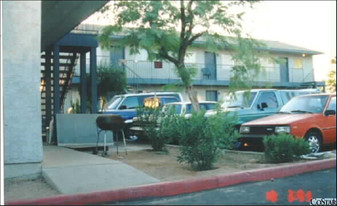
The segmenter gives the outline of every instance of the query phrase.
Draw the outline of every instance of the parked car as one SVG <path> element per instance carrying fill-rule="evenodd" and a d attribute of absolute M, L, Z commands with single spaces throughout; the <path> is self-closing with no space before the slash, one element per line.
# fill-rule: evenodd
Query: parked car
<path fill-rule="evenodd" d="M 136 138 L 130 136 L 129 128 L 133 126 L 133 118 L 137 116 L 137 107 L 144 107 L 144 100 L 155 96 L 160 99 L 161 106 L 172 102 L 179 102 L 183 101 L 182 95 L 180 93 L 172 92 L 154 92 L 150 93 L 138 93 L 118 95 L 114 96 L 106 105 L 100 112 L 104 114 L 116 114 L 121 116 L 128 125 L 124 131 L 126 136 L 132 139 Z"/>
<path fill-rule="evenodd" d="M 151 92 L 153 93 L 143 93 L 129 94 L 117 95 L 115 96 L 109 101 L 101 112 L 104 114 L 117 114 L 121 116 L 124 120 L 131 120 L 138 115 L 137 114 L 136 108 L 144 106 L 144 100 L 147 98 L 156 96 L 157 97 L 161 100 L 161 104 L 164 105 L 168 103 L 175 102 L 181 102 L 183 99 L 180 93 L 170 92 L 155 92 L 157 93 Z"/>
<path fill-rule="evenodd" d="M 175 114 L 186 115 L 184 116 L 188 118 L 192 115 L 193 107 L 191 102 L 176 102 L 174 103 L 170 103 L 166 104 L 163 108 L 163 110 L 168 110 L 172 107 L 174 107 L 175 111 Z M 199 101 L 200 109 L 206 111 L 215 110 L 217 106 L 217 102 L 215 101 Z"/>
<path fill-rule="evenodd" d="M 295 96 L 303 95 L 308 94 L 320 93 L 320 89 L 311 89 L 289 90 L 263 89 L 254 89 L 250 91 L 241 91 L 235 92 L 235 96 L 227 96 L 224 102 L 221 106 L 225 112 L 234 113 L 238 116 L 238 122 L 236 128 L 239 129 L 240 125 L 246 122 L 268 116 L 272 115 L 278 112 L 281 108 L 284 105 Z"/>
<path fill-rule="evenodd" d="M 167 103 L 167 104 L 163 106 L 162 110 L 163 112 L 172 110 L 171 109 L 171 108 L 174 110 L 176 115 L 182 115 L 188 118 L 192 115 L 193 108 L 191 102 L 175 102 L 173 103 Z M 133 125 L 130 129 L 130 133 L 131 133 L 136 136 L 143 136 L 144 134 L 143 126 L 142 122 L 137 121 L 137 118 L 134 118 Z M 217 103 L 218 102 L 212 101 L 199 101 L 199 103 L 201 110 L 209 111 L 214 110 L 216 109 Z"/>
<path fill-rule="evenodd" d="M 304 138 L 309 142 L 312 152 L 315 153 L 320 151 L 323 145 L 326 145 L 336 143 L 336 94 L 314 94 L 312 95 L 307 95 L 295 97 L 286 104 L 282 108 L 277 114 L 245 123 L 241 125 L 240 132 L 241 136 L 239 139 L 242 143 L 248 145 L 262 140 L 264 136 L 280 133 L 287 133 L 297 137 Z"/>

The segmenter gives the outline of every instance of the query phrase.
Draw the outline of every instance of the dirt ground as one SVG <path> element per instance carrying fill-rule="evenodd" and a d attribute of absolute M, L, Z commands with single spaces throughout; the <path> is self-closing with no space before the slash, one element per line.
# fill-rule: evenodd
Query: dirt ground
<path fill-rule="evenodd" d="M 178 147 L 172 146 L 168 146 L 168 153 L 162 152 L 156 152 L 149 149 L 144 149 L 136 151 L 132 151 L 128 152 L 128 155 L 123 155 L 122 158 L 117 156 L 115 153 L 110 153 L 109 158 L 121 161 L 138 169 L 162 181 L 170 181 L 190 178 L 225 174 L 259 168 L 263 168 L 291 164 L 293 163 L 270 164 L 263 163 L 263 153 L 253 152 L 246 152 L 228 151 L 223 153 L 219 158 L 215 165 L 215 169 L 204 171 L 195 171 L 185 164 L 181 164 L 176 161 L 179 151 Z M 300 160 L 292 163 L 304 162 L 305 160 Z"/>
<path fill-rule="evenodd" d="M 17 200 L 21 199 L 40 198 L 55 196 L 55 195 L 59 194 L 59 192 L 51 187 L 50 185 L 45 182 L 43 178 L 36 178 L 38 179 L 22 180 L 6 180 L 4 183 L 4 199 L 6 202 L 9 201 Z"/>

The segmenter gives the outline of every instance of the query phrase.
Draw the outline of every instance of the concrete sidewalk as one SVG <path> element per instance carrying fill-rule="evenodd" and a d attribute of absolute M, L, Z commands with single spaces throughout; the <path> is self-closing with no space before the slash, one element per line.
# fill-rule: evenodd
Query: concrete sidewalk
<path fill-rule="evenodd" d="M 160 181 L 124 163 L 106 158 L 62 147 L 52 146 L 44 146 L 44 157 L 42 167 L 42 173 L 48 183 L 54 186 L 57 190 L 63 194 L 72 194 L 87 193 L 108 190 L 121 189 L 139 185 L 155 183 Z"/>

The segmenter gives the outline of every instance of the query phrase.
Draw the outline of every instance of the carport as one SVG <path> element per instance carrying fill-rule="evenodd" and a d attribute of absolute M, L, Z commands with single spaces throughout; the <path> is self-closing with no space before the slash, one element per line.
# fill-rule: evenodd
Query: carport
<path fill-rule="evenodd" d="M 92 35 L 66 35 L 82 21 L 107 3 L 109 1 L 44 1 L 20 2 L 6 1 L 2 2 L 3 44 L 3 90 L 4 100 L 3 104 L 4 112 L 4 148 L 5 178 L 28 176 L 33 177 L 41 174 L 41 162 L 43 157 L 42 138 L 42 127 L 41 116 L 45 114 L 50 122 L 51 117 L 60 112 L 62 92 L 61 88 L 69 80 L 70 75 L 64 77 L 60 74 L 70 73 L 71 65 L 78 56 L 82 61 L 85 53 L 90 52 L 90 60 L 91 82 L 96 82 L 96 45 L 92 40 Z M 96 86 L 92 86 L 92 111 L 96 112 L 97 99 Z M 85 89 L 81 91 L 82 96 L 81 100 L 82 104 L 86 101 Z M 61 59 L 67 59 L 69 65 L 63 64 Z M 68 70 L 60 70 L 62 66 L 68 67 Z M 85 70 L 85 62 L 80 69 Z M 45 109 L 46 113 L 42 114 L 41 109 Z M 41 61 L 44 68 L 41 73 Z M 82 82 L 86 81 L 83 74 Z M 45 91 L 42 97 L 40 91 Z M 72 44 L 67 41 L 73 39 Z M 41 97 L 45 102 L 41 104 Z M 86 112 L 84 107 L 81 112 Z"/>

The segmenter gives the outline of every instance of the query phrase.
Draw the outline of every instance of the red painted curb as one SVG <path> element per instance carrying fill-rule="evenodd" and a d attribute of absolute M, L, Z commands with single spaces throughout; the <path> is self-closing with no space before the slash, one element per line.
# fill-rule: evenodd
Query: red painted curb
<path fill-rule="evenodd" d="M 336 167 L 336 158 L 333 159 L 316 161 L 276 167 L 251 170 L 230 174 L 207 177 L 189 179 L 180 181 L 164 182 L 146 185 L 136 186 L 128 188 L 115 190 L 96 192 L 83 194 L 67 195 L 61 195 L 47 198 L 5 202 L 6 205 L 66 205 L 87 204 L 122 201 L 135 199 L 138 198 L 171 196 L 175 195 L 195 192 L 223 187 L 240 183 L 261 181 L 268 180 L 272 178 L 280 178 L 308 172 L 327 169 Z"/>

